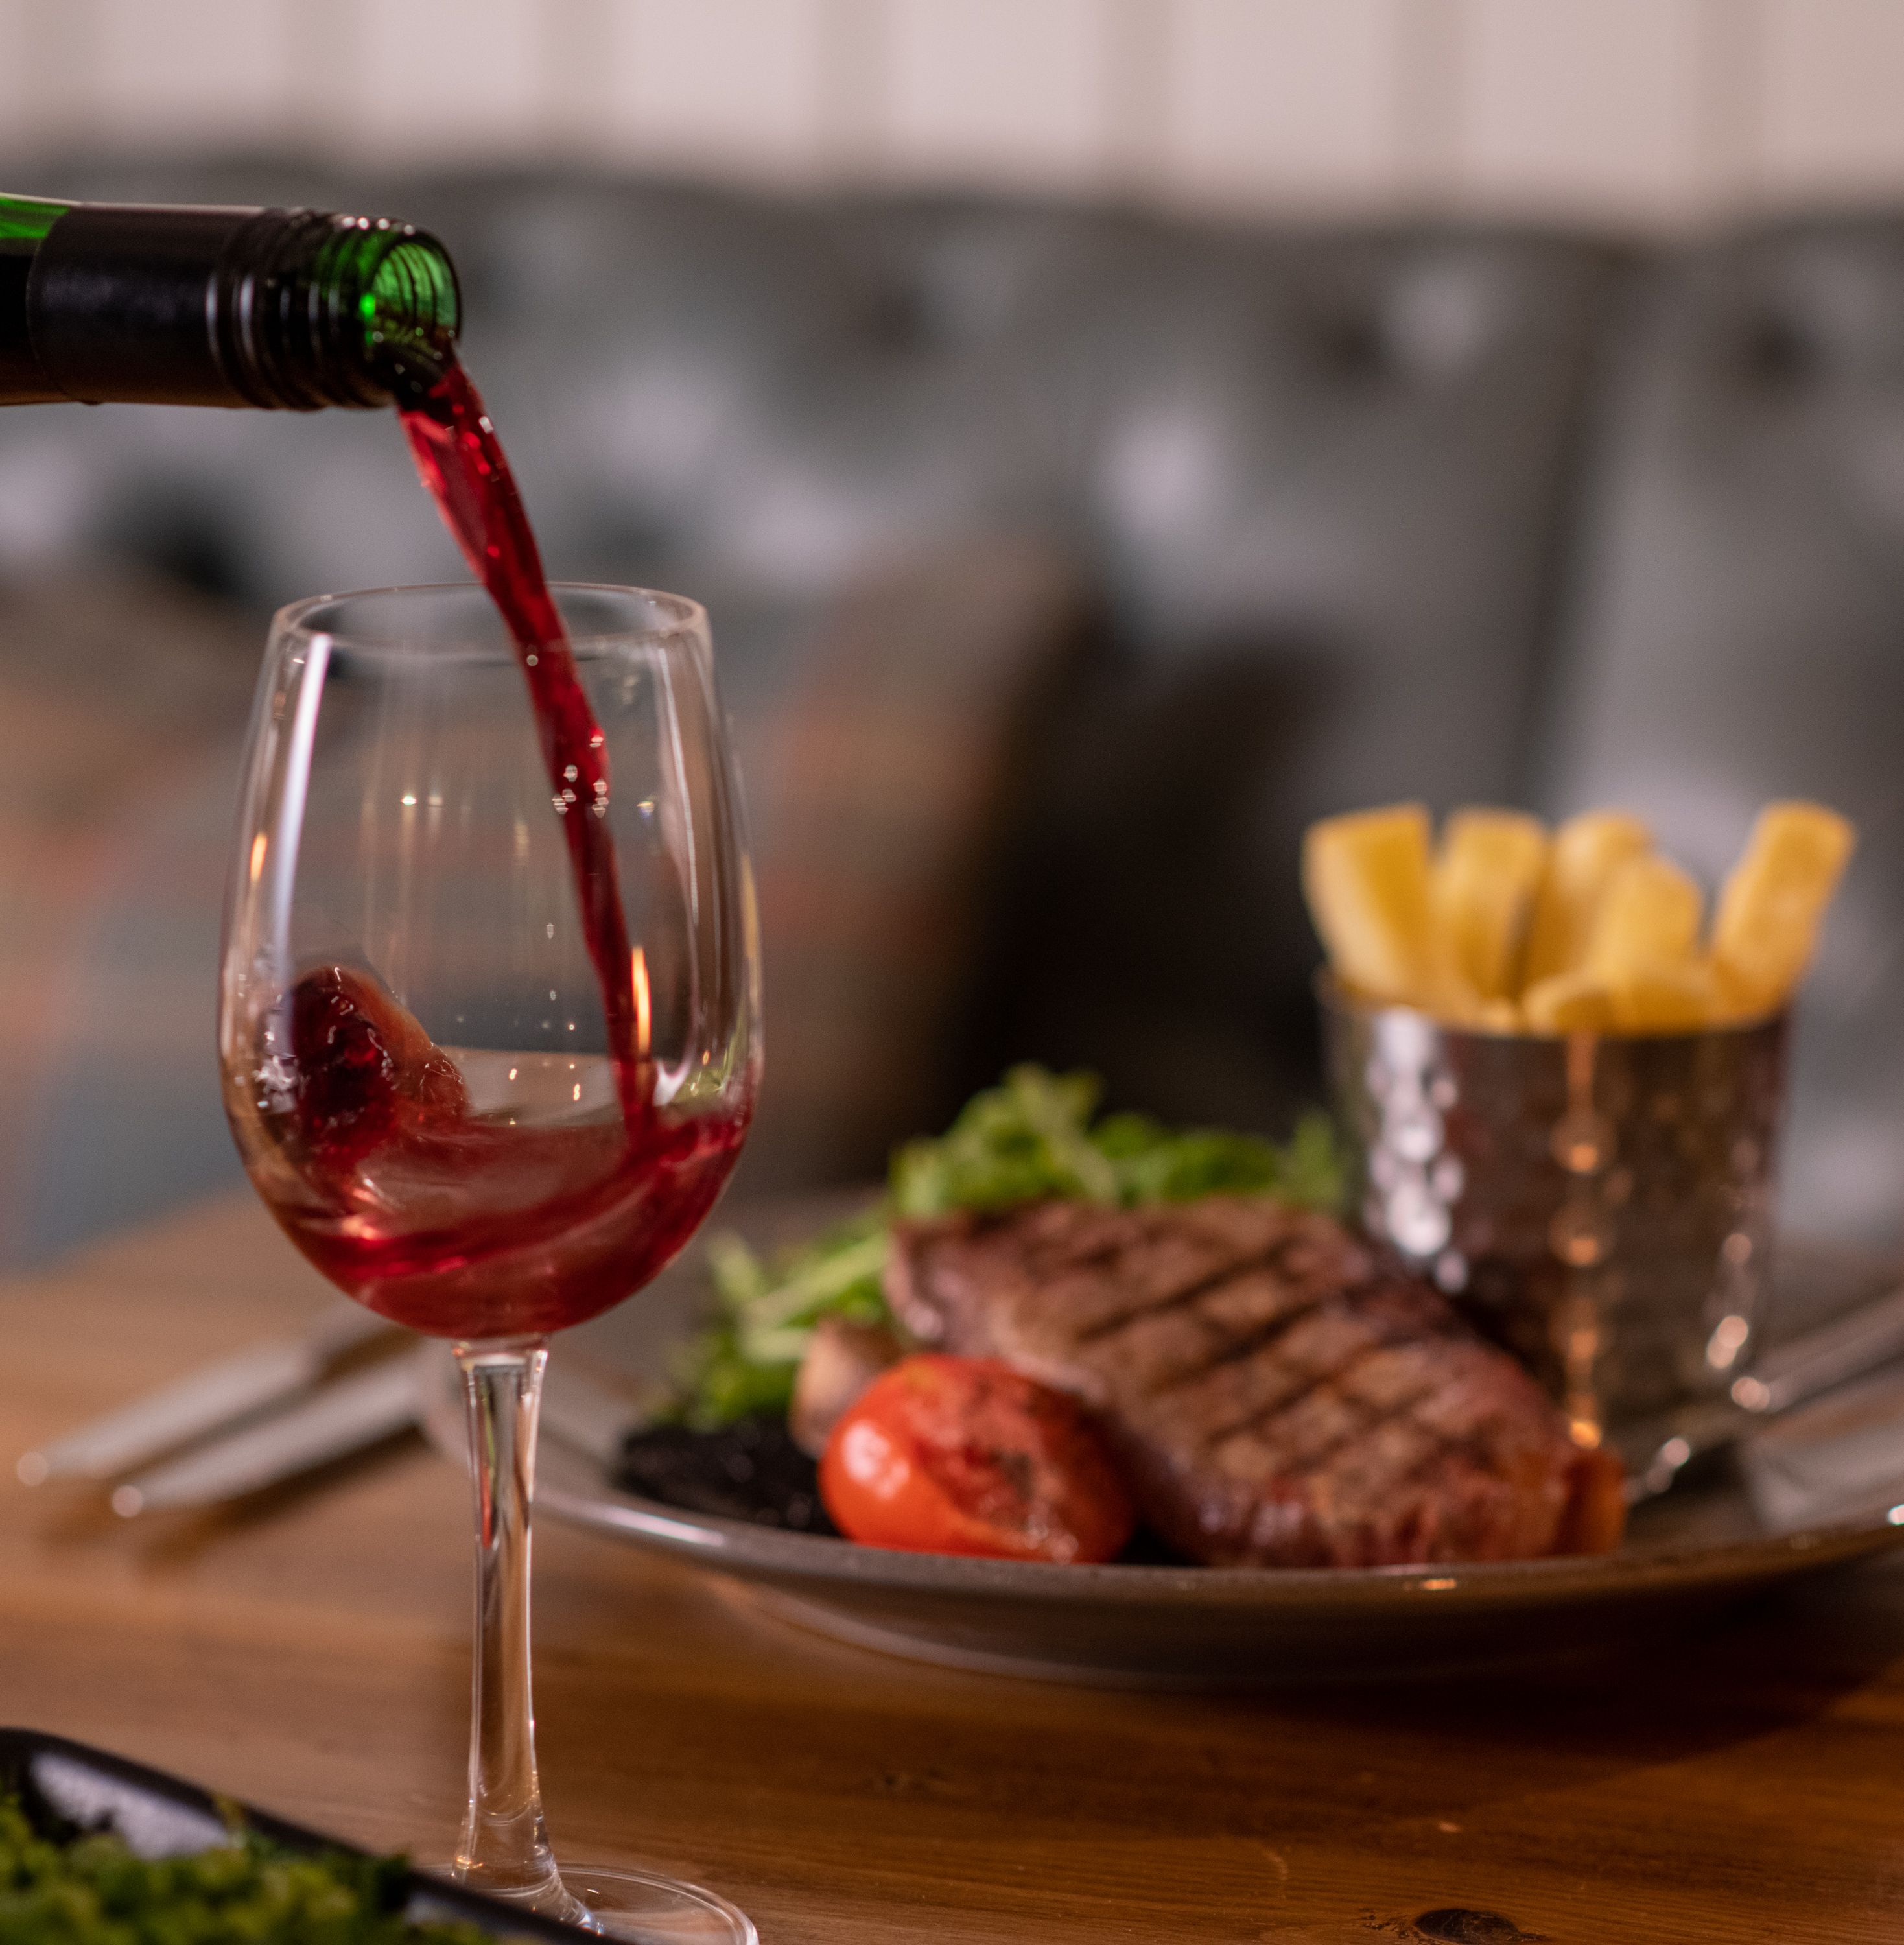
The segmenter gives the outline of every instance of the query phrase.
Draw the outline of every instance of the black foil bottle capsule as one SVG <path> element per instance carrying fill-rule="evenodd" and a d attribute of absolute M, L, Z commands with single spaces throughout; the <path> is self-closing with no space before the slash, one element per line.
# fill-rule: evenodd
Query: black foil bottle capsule
<path fill-rule="evenodd" d="M 374 408 L 421 394 L 451 358 L 461 314 L 454 267 L 439 242 L 408 223 L 306 210 L 66 203 L 0 196 L 0 405 L 57 400 L 140 402 L 302 411 L 332 405 Z"/>

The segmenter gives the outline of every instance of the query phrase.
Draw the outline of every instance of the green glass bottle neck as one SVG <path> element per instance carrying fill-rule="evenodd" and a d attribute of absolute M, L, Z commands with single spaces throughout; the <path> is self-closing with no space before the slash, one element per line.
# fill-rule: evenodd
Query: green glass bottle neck
<path fill-rule="evenodd" d="M 0 404 L 45 398 L 193 403 L 296 409 L 380 405 L 424 390 L 453 356 L 461 310 L 454 270 L 440 243 L 406 223 L 307 211 L 59 204 L 38 199 L 0 197 Z"/>

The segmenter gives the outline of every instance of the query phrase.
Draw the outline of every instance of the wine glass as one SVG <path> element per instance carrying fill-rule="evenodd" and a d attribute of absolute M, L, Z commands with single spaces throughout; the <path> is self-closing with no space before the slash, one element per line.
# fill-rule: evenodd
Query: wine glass
<path fill-rule="evenodd" d="M 218 1035 L 226 1111 L 251 1182 L 300 1251 L 349 1295 L 399 1323 L 452 1340 L 466 1390 L 477 1528 L 476 1632 L 468 1808 L 455 1868 L 463 1882 L 537 1911 L 636 1937 L 751 1941 L 750 1922 L 713 1894 L 642 1873 L 589 1869 L 586 1907 L 558 1874 L 544 1825 L 534 1748 L 529 1655 L 529 1530 L 538 1402 L 549 1333 L 593 1316 L 644 1287 L 692 1235 L 726 1181 L 745 1135 L 759 1072 L 757 921 L 704 612 L 691 601 L 633 589 L 568 586 L 554 590 L 612 785 L 581 805 L 552 777 L 516 655 L 486 595 L 474 587 L 407 588 L 321 598 L 283 609 L 275 621 L 250 730 L 221 962 Z M 571 866 L 592 845 L 602 870 L 592 883 Z M 602 959 L 623 924 L 626 966 Z M 581 852 L 566 819 L 593 817 Z"/>

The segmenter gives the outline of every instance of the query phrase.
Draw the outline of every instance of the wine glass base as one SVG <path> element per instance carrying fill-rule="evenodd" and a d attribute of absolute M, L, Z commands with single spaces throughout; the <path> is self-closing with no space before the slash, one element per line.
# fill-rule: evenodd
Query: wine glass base
<path fill-rule="evenodd" d="M 698 1886 L 652 1873 L 622 1867 L 570 1864 L 563 1866 L 562 1879 L 567 1888 L 586 1908 L 596 1925 L 608 1937 L 641 1945 L 758 1945 L 758 1934 L 751 1920 L 736 1906 L 716 1894 Z"/>
<path fill-rule="evenodd" d="M 565 1916 L 567 1922 L 590 1926 L 607 1937 L 636 1945 L 759 1945 L 758 1932 L 747 1915 L 718 1894 L 684 1881 L 627 1866 L 567 1865 L 561 1869 L 562 1887 L 584 1910 Z M 451 1863 L 427 1859 L 414 1864 L 424 1875 L 464 1883 Z M 565 1914 L 545 1912 L 542 1915 L 563 1918 Z"/>

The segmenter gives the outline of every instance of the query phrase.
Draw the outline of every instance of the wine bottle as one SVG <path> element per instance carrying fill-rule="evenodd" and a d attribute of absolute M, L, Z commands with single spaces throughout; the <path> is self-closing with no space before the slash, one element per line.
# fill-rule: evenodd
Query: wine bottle
<path fill-rule="evenodd" d="M 454 268 L 439 242 L 408 223 L 307 210 L 70 203 L 0 196 L 0 405 L 57 400 L 156 402 L 296 410 L 384 405 L 422 396 L 452 359 L 461 310 Z"/>

